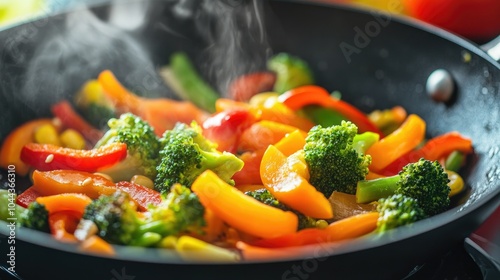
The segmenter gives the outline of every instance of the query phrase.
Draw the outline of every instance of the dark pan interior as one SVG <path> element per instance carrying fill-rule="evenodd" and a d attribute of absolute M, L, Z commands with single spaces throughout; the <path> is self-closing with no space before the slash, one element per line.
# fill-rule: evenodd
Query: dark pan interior
<path fill-rule="evenodd" d="M 16 242 L 17 266 L 19 273 L 30 279 L 43 274 L 55 279 L 105 279 L 127 275 L 142 279 L 171 277 L 221 279 L 306 279 L 296 272 L 295 267 L 301 267 L 308 279 L 329 275 L 345 278 L 402 278 L 416 265 L 445 252 L 452 246 L 459 243 L 483 222 L 500 203 L 500 125 L 500 66 L 473 44 L 444 32 L 386 15 L 380 15 L 348 8 L 283 1 L 264 2 L 264 31 L 241 31 L 244 42 L 228 52 L 215 48 L 232 34 L 218 33 L 217 24 L 210 17 L 194 22 L 177 18 L 172 13 L 173 1 L 151 1 L 145 24 L 133 30 L 110 24 L 112 17 L 108 6 L 95 7 L 91 12 L 84 9 L 28 23 L 0 32 L 0 92 L 0 140 L 18 124 L 35 117 L 48 115 L 48 105 L 60 99 L 70 96 L 86 81 L 105 69 L 111 69 L 126 86 L 141 94 L 151 96 L 171 96 L 170 90 L 162 83 L 155 70 L 168 62 L 171 52 L 185 50 L 195 61 L 205 77 L 220 89 L 224 88 L 227 76 L 262 68 L 266 57 L 273 53 L 284 51 L 300 56 L 310 63 L 319 84 L 332 91 L 339 90 L 343 98 L 366 111 L 401 105 L 410 113 L 415 113 L 426 119 L 428 137 L 455 130 L 473 139 L 475 152 L 462 172 L 469 190 L 454 201 L 454 207 L 447 212 L 417 223 L 413 227 L 399 229 L 385 236 L 358 240 L 306 255 L 307 260 L 285 259 L 262 263 L 218 264 L 181 263 L 173 254 L 159 255 L 156 250 L 124 250 L 115 258 L 101 258 L 79 253 L 73 247 L 58 243 L 39 233 L 19 228 Z M 433 102 L 425 93 L 425 82 L 430 73 L 439 68 L 448 69 L 456 83 L 455 98 L 447 104 Z M 224 8 L 237 10 L 248 4 L 244 1 L 224 1 Z M 222 23 L 240 25 L 239 17 L 227 16 Z M 353 46 L 358 51 L 346 56 L 340 46 Z M 358 30 L 372 32 L 361 45 Z M 18 179 L 18 190 L 28 186 L 29 182 Z M 228 64 L 233 67 L 220 72 L 218 66 Z M 9 249 L 2 235 L 2 253 Z M 123 0 L 119 5 L 126 10 L 131 4 Z M 0 233 L 8 234 L 6 227 L 1 223 Z"/>

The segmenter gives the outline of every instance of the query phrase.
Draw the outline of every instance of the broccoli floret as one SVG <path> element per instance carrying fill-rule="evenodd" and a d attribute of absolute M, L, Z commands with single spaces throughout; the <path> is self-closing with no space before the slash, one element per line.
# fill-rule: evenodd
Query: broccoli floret
<path fill-rule="evenodd" d="M 17 196 L 13 189 L 8 190 L 4 189 L 0 189 L 0 220 L 6 221 L 10 218 L 18 217 L 26 210 L 24 207 L 20 206 L 16 203 Z M 14 207 L 11 206 L 14 205 Z"/>
<path fill-rule="evenodd" d="M 431 216 L 443 211 L 449 206 L 450 202 L 449 196 L 450 190 L 448 176 L 439 162 L 427 160 L 422 158 L 418 161 L 407 165 L 396 175 L 378 179 L 359 181 L 357 185 L 356 198 L 358 203 L 366 203 L 387 197 L 393 194 L 401 194 L 416 199 L 421 207 L 427 215 Z"/>
<path fill-rule="evenodd" d="M 113 118 L 108 121 L 109 130 L 105 134 L 98 142 L 95 147 L 97 148 L 104 145 L 117 142 L 124 143 L 127 145 L 127 158 L 119 163 L 99 171 L 112 177 L 114 181 L 129 181 L 133 175 L 142 175 L 154 179 L 156 175 L 156 167 L 159 162 L 159 158 L 160 142 L 153 129 L 148 123 L 137 116 L 130 113 L 126 113 L 121 115 L 119 119 Z"/>
<path fill-rule="evenodd" d="M 314 79 L 311 71 L 307 63 L 303 60 L 299 58 L 286 53 L 279 53 L 269 59 L 267 65 L 268 69 L 276 73 L 277 77 L 274 86 L 274 91 L 279 93 L 283 93 L 286 91 L 300 86 L 314 84 Z"/>
<path fill-rule="evenodd" d="M 118 190 L 113 194 L 108 196 L 102 195 L 87 206 L 83 215 L 83 219 L 94 222 L 98 229 L 97 235 L 109 242 L 113 244 L 129 245 L 133 243 L 136 236 L 136 232 L 140 224 L 140 221 L 137 215 L 135 204 L 127 193 Z"/>
<path fill-rule="evenodd" d="M 310 183 L 327 197 L 331 195 L 333 191 L 338 191 L 350 194 L 356 193 L 356 185 L 359 180 L 364 180 L 368 171 L 368 167 L 371 162 L 371 156 L 358 152 L 359 148 L 358 145 L 353 146 L 353 140 L 357 134 L 357 126 L 348 121 L 343 121 L 340 125 L 325 127 L 318 125 L 312 128 L 309 132 L 306 138 L 306 143 L 304 147 L 305 160 L 309 168 L 310 178 Z"/>
<path fill-rule="evenodd" d="M 166 196 L 162 198 L 162 202 L 158 205 L 149 207 L 149 211 L 148 215 L 139 215 L 137 211 L 135 202 L 132 200 L 128 193 L 118 190 L 113 195 L 102 195 L 87 206 L 82 219 L 77 230 L 86 231 L 90 228 L 86 224 L 92 221 L 97 229 L 97 235 L 110 243 L 114 244 L 146 247 L 155 245 L 164 237 L 185 232 L 191 232 L 202 233 L 202 228 L 205 224 L 204 215 L 204 208 L 197 197 L 189 188 L 176 184 Z M 84 236 L 89 233 L 79 232 L 79 236 Z"/>
<path fill-rule="evenodd" d="M 20 214 L 19 219 L 19 224 L 24 227 L 44 232 L 50 233 L 49 220 L 48 222 L 49 213 L 45 206 L 45 205 L 39 203 L 35 201 L 29 204 L 28 208 Z"/>
<path fill-rule="evenodd" d="M 298 219 L 298 226 L 297 230 L 308 228 L 312 228 L 316 227 L 317 223 L 317 219 L 312 218 L 305 215 L 291 208 L 279 201 L 266 189 L 257 189 L 259 190 L 245 192 L 245 194 L 267 205 L 275 207 L 284 211 L 290 211 L 297 215 Z"/>
<path fill-rule="evenodd" d="M 377 210 L 380 214 L 377 224 L 377 232 L 383 232 L 401 226 L 411 224 L 427 217 L 423 209 L 419 205 L 417 200 L 401 194 L 395 194 L 386 198 L 383 198 L 378 201 Z"/>
<path fill-rule="evenodd" d="M 198 196 L 188 188 L 179 184 L 175 184 L 162 202 L 156 206 L 150 206 L 149 210 L 152 215 L 139 228 L 138 235 L 149 233 L 153 233 L 161 235 L 161 237 L 176 235 L 185 231 L 201 233 L 201 229 L 206 223 L 204 217 L 205 210 L 203 206 L 200 202 Z"/>
<path fill-rule="evenodd" d="M 160 140 L 162 147 L 160 154 L 161 161 L 157 168 L 158 173 L 155 180 L 155 188 L 162 193 L 166 193 L 176 183 L 189 187 L 200 174 L 206 170 L 212 170 L 221 178 L 225 181 L 234 185 L 234 181 L 230 178 L 237 172 L 243 168 L 243 161 L 233 154 L 228 152 L 219 152 L 216 148 L 216 144 L 203 137 L 201 128 L 195 121 L 190 125 L 180 123 L 176 124 L 174 128 L 165 132 Z"/>
<path fill-rule="evenodd" d="M 103 128 L 108 120 L 114 117 L 116 112 L 115 108 L 113 104 L 108 98 L 97 80 L 91 80 L 86 83 L 82 88 L 75 96 L 75 104 L 77 108 L 84 118 L 90 122 L 94 126 L 99 128 Z"/>

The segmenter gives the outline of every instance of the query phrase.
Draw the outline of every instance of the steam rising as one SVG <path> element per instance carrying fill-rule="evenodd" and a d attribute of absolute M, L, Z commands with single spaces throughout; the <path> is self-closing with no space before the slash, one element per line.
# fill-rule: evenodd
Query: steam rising
<path fill-rule="evenodd" d="M 225 1 L 204 1 L 199 11 L 197 23 L 198 31 L 205 36 L 208 44 L 205 55 L 207 62 L 205 66 L 208 75 L 216 85 L 217 89 L 224 95 L 230 82 L 235 78 L 242 74 L 265 69 L 265 64 L 266 60 L 271 53 L 266 37 L 262 16 L 264 1 L 254 0 L 227 0 Z"/>
<path fill-rule="evenodd" d="M 158 61 L 153 61 L 150 51 L 139 39 L 141 32 L 150 33 L 146 28 L 157 28 L 161 22 L 147 22 L 156 17 L 162 10 L 154 10 L 159 3 L 135 0 L 134 5 L 124 4 L 117 0 L 116 5 L 111 7 L 106 16 L 96 14 L 88 9 L 80 9 L 76 12 L 43 22 L 43 25 L 29 25 L 31 34 L 27 41 L 25 48 L 35 53 L 24 54 L 25 49 L 19 49 L 15 43 L 10 50 L 11 55 L 22 54 L 23 61 L 18 60 L 19 69 L 25 69 L 23 73 L 15 72 L 2 80 L 17 80 L 11 90 L 2 85 L 4 93 L 15 92 L 15 98 L 21 101 L 25 107 L 39 115 L 47 115 L 51 104 L 59 100 L 71 97 L 88 80 L 97 77 L 100 72 L 106 69 L 112 70 L 124 85 L 136 93 L 151 97 L 165 96 L 172 97 L 171 90 L 166 87 L 157 73 Z M 162 4 L 167 10 L 168 17 L 176 17 L 176 21 L 188 22 L 192 29 L 180 24 L 166 26 L 165 30 L 172 28 L 168 34 L 162 34 L 175 38 L 165 51 L 165 57 L 172 51 L 184 51 L 178 47 L 177 41 L 184 40 L 181 46 L 193 36 L 199 40 L 192 40 L 193 46 L 202 38 L 202 52 L 196 52 L 197 56 L 191 57 L 198 65 L 204 76 L 224 95 L 230 82 L 239 75 L 250 72 L 265 69 L 265 62 L 270 53 L 261 16 L 265 1 L 253 0 L 194 0 L 165 0 Z M 157 54 L 158 48 L 152 53 Z"/>
<path fill-rule="evenodd" d="M 35 108 L 47 108 L 55 101 L 71 96 L 88 80 L 96 77 L 103 70 L 110 69 L 131 89 L 140 94 L 154 96 L 165 94 L 165 89 L 159 89 L 161 83 L 150 57 L 142 45 L 122 28 L 118 28 L 101 20 L 91 11 L 84 9 L 77 13 L 68 15 L 63 25 L 54 24 L 54 30 L 50 31 L 50 36 L 41 42 L 37 47 L 33 57 L 28 64 L 25 76 L 25 83 L 21 93 L 23 99 L 29 102 L 28 106 Z M 137 15 L 144 18 L 144 11 L 142 15 Z M 136 28 L 141 27 L 136 24 Z"/>

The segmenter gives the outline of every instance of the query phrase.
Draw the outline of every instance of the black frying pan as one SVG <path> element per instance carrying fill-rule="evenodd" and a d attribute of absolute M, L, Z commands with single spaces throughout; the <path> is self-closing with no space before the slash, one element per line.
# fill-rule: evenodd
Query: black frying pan
<path fill-rule="evenodd" d="M 197 21 L 173 13 L 176 1 L 151 1 L 144 24 L 135 24 L 130 3 L 123 1 L 113 9 L 106 5 L 91 10 L 79 10 L 29 23 L 0 32 L 1 54 L 0 74 L 1 112 L 0 139 L 23 121 L 48 114 L 48 105 L 74 92 L 87 80 L 95 77 L 103 69 L 112 69 L 124 83 L 138 93 L 154 96 L 170 96 L 170 90 L 162 84 L 154 69 L 167 63 L 172 51 L 184 50 L 195 60 L 206 78 L 221 90 L 226 84 L 224 77 L 262 68 L 266 57 L 273 52 L 285 51 L 299 56 L 310 62 L 318 83 L 328 89 L 341 91 L 344 99 L 367 111 L 401 105 L 411 113 L 419 114 L 427 121 L 428 137 L 455 129 L 474 140 L 475 152 L 462 172 L 468 188 L 467 192 L 453 201 L 454 206 L 446 212 L 377 238 L 371 237 L 314 249 L 304 256 L 253 263 L 247 262 L 235 264 L 187 263 L 181 261 L 172 254 L 150 249 L 119 249 L 117 258 L 105 258 L 79 253 L 74 247 L 56 242 L 44 234 L 20 228 L 16 233 L 16 270 L 25 279 L 185 279 L 289 279 L 338 278 L 383 279 L 404 277 L 415 266 L 444 253 L 464 240 L 472 232 L 500 205 L 500 125 L 500 66 L 474 44 L 439 30 L 400 19 L 342 7 L 275 1 L 263 4 L 264 31 L 243 31 L 243 44 L 228 51 L 213 49 L 232 35 L 218 31 L 213 15 L 216 11 L 203 5 L 191 8 L 213 14 L 195 13 Z M 450 72 L 456 84 L 455 98 L 445 104 L 432 101 L 425 92 L 425 83 L 430 73 L 441 68 Z M 223 23 L 243 27 L 245 22 L 259 26 L 259 21 L 246 21 L 244 9 L 255 9 L 246 2 L 226 1 L 218 8 L 237 11 L 237 16 L 222 15 Z M 2 258 L 6 258 L 8 229 L 2 221 L 0 225 Z M 365 45 L 360 43 L 355 27 L 365 30 L 368 25 L 372 28 Z M 348 56 L 341 46 L 355 47 L 356 51 Z M 28 181 L 18 178 L 18 189 L 28 186 Z M 230 71 L 218 71 L 228 64 L 233 65 Z M 113 13 L 125 15 L 125 21 L 118 20 Z M 269 41 L 261 40 L 264 33 Z"/>

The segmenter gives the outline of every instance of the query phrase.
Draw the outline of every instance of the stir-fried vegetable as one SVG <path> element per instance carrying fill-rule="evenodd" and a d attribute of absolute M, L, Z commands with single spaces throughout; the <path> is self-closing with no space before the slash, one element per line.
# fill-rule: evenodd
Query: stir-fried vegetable
<path fill-rule="evenodd" d="M 458 172 L 473 149 L 471 140 L 457 132 L 447 132 L 426 140 L 426 124 L 423 119 L 399 106 L 365 113 L 319 86 L 313 85 L 314 75 L 305 62 L 288 54 L 278 54 L 268 61 L 270 72 L 249 73 L 235 80 L 230 89 L 233 99 L 219 97 L 195 70 L 185 53 L 176 53 L 165 73 L 170 86 L 188 100 L 150 99 L 132 94 L 108 69 L 86 84 L 74 100 L 79 111 L 75 111 L 69 101 L 63 100 L 52 107 L 54 117 L 34 120 L 20 126 L 7 136 L 0 151 L 0 166 L 23 176 L 29 174 L 34 184 L 18 195 L 5 191 L 0 192 L 0 218 L 4 220 L 15 215 L 23 227 L 47 232 L 60 241 L 77 243 L 82 250 L 111 255 L 115 254 L 114 245 L 149 247 L 176 250 L 183 259 L 212 258 L 223 261 L 260 258 L 264 256 L 283 256 L 279 249 L 325 242 L 336 242 L 371 234 L 381 234 L 445 211 L 450 205 L 450 196 L 457 195 L 468 187 Z M 107 119 L 108 128 L 102 128 L 102 119 Z M 5 208 L 15 202 L 15 210 Z"/>

